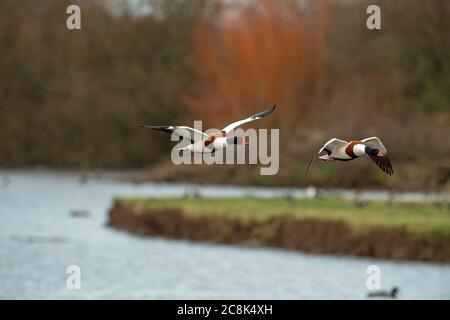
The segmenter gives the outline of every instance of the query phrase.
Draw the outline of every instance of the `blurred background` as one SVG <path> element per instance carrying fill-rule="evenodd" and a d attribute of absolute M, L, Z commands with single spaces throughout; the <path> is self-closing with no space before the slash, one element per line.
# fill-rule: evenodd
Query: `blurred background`
<path fill-rule="evenodd" d="M 7 168 L 38 167 L 87 169 L 145 169 L 142 180 L 187 180 L 202 184 L 201 172 L 210 176 L 209 182 L 254 185 L 325 186 L 449 190 L 450 116 L 450 3 L 444 0 L 354 1 L 271 1 L 178 1 L 106 1 L 4 0 L 0 5 L 0 166 Z M 275 103 L 279 106 L 275 114 L 254 126 L 282 129 L 281 167 L 278 176 L 260 176 L 258 166 L 174 166 L 170 160 L 171 143 L 166 135 L 135 129 L 135 123 L 193 125 L 193 120 L 203 120 L 204 128 L 217 128 L 266 108 Z M 354 161 L 351 175 L 347 174 L 343 164 L 315 166 L 308 180 L 302 179 L 306 164 L 328 138 L 357 139 L 378 135 L 388 148 L 396 174 L 390 178 L 368 161 Z M 78 3 L 82 9 L 82 30 L 69 31 L 65 25 L 67 5 Z M 366 9 L 369 4 L 382 4 L 382 30 L 366 29 Z"/>
<path fill-rule="evenodd" d="M 446 0 L 281 0 L 116 0 L 1 0 L 0 5 L 0 257 L 0 299 L 106 299 L 111 298 L 144 299 L 220 299 L 366 299 L 367 266 L 376 265 L 382 269 L 382 289 L 400 287 L 400 298 L 450 299 L 450 269 L 449 262 L 450 119 L 450 1 Z M 368 231 L 374 221 L 393 237 L 378 237 L 386 233 L 369 233 L 364 244 L 353 251 L 365 258 L 353 258 L 328 250 L 342 234 L 349 234 L 347 227 L 329 233 L 326 228 L 306 226 L 304 237 L 324 239 L 324 247 L 314 248 L 307 253 L 251 247 L 215 245 L 153 237 L 142 238 L 104 226 L 111 223 L 108 213 L 118 197 L 170 197 L 163 206 L 180 205 L 180 210 L 196 208 L 199 214 L 232 212 L 241 231 L 240 218 L 260 219 L 259 213 L 305 217 L 312 213 L 326 222 L 339 217 L 350 223 L 355 233 Z M 193 126 L 193 120 L 203 120 L 203 128 L 217 128 L 265 109 L 277 103 L 276 112 L 250 127 L 280 129 L 280 172 L 274 176 L 261 176 L 259 165 L 174 165 L 170 159 L 171 142 L 167 135 L 136 128 L 136 124 Z M 378 135 L 387 147 L 396 174 L 389 177 L 368 160 L 328 164 L 316 163 L 304 180 L 305 166 L 323 144 L 334 136 L 348 141 Z M 81 30 L 66 29 L 66 8 L 73 3 L 81 7 Z M 373 3 L 381 7 L 381 30 L 366 29 L 367 7 Z M 71 265 L 80 266 L 82 274 L 81 290 L 68 290 L 66 269 Z M 409 249 L 423 262 L 394 262 L 376 258 L 408 256 Z M 297 240 L 295 226 L 287 220 L 286 226 Z M 383 243 L 382 252 L 375 252 L 373 243 Z M 161 203 L 152 199 L 143 202 L 151 207 Z M 339 256 L 319 255 L 315 253 L 333 253 Z M 228 201 L 209 198 L 228 197 Z"/>

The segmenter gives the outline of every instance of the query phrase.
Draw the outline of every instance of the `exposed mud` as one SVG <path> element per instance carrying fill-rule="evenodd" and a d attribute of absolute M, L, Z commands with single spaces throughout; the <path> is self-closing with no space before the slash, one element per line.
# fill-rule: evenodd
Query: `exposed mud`
<path fill-rule="evenodd" d="M 110 211 L 109 226 L 144 236 L 162 236 L 172 238 L 230 244 L 238 244 L 275 247 L 314 253 L 363 256 L 387 259 L 445 262 L 450 262 L 450 235 L 438 234 L 419 235 L 409 232 L 403 228 L 373 228 L 363 231 L 356 232 L 351 226 L 342 221 L 307 218 L 300 219 L 289 215 L 274 218 L 264 221 L 249 221 L 212 214 L 194 215 L 187 215 L 178 209 L 168 209 L 154 210 L 139 214 L 129 207 L 117 201 Z"/>

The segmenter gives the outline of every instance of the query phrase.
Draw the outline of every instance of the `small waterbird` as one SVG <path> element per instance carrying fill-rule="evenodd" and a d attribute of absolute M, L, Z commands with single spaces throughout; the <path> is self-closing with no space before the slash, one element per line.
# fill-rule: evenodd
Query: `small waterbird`
<path fill-rule="evenodd" d="M 192 144 L 178 150 L 182 151 L 186 151 L 198 153 L 213 153 L 215 150 L 224 149 L 230 145 L 236 144 L 241 145 L 248 145 L 248 137 L 226 136 L 237 127 L 246 123 L 261 119 L 270 114 L 275 110 L 276 105 L 273 105 L 272 107 L 264 111 L 251 116 L 242 120 L 231 123 L 220 131 L 209 135 L 199 130 L 186 126 L 164 126 L 142 125 L 137 125 L 140 127 L 169 133 L 181 139 L 184 138 L 189 140 Z"/>
<path fill-rule="evenodd" d="M 349 142 L 335 138 L 328 141 L 318 152 L 310 162 L 305 173 L 305 177 L 316 158 L 328 162 L 337 160 L 340 161 L 350 161 L 365 155 L 369 156 L 379 168 L 389 175 L 394 173 L 393 168 L 388 157 L 386 148 L 378 137 L 371 137 L 361 140 L 354 140 Z"/>
<path fill-rule="evenodd" d="M 368 297 L 373 298 L 390 298 L 395 299 L 399 291 L 398 287 L 394 287 L 390 290 L 392 291 L 378 291 L 370 292 L 368 293 Z"/>

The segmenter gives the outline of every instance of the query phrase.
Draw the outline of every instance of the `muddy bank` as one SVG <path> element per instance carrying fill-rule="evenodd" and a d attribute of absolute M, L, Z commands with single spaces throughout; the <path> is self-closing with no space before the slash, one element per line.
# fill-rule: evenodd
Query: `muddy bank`
<path fill-rule="evenodd" d="M 143 236 L 163 236 L 169 238 L 211 242 L 227 244 L 238 244 L 273 247 L 315 253 L 362 256 L 398 260 L 414 260 L 419 261 L 450 262 L 450 235 L 438 233 L 424 234 L 417 234 L 410 232 L 403 228 L 385 228 L 377 227 L 356 231 L 348 224 L 342 221 L 307 218 L 298 218 L 288 215 L 275 217 L 262 221 L 236 219 L 214 214 L 188 215 L 180 209 L 155 209 L 140 213 L 123 203 L 116 201 L 109 213 L 109 226 Z"/>

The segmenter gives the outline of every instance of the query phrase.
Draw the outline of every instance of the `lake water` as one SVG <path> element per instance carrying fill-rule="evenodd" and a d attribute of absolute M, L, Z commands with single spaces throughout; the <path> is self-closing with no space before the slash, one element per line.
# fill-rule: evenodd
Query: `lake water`
<path fill-rule="evenodd" d="M 396 286 L 400 287 L 399 299 L 450 299 L 450 266 L 426 263 L 399 262 L 371 259 L 313 255 L 281 250 L 195 243 L 157 238 L 142 238 L 106 227 L 108 210 L 114 196 L 138 195 L 157 196 L 181 195 L 192 190 L 191 186 L 178 184 L 149 184 L 135 185 L 118 181 L 111 178 L 93 178 L 82 184 L 77 174 L 25 171 L 0 171 L 0 299 L 197 299 L 365 299 L 368 291 L 366 286 L 368 265 L 380 266 L 382 287 L 386 289 Z M 270 190 L 253 188 L 221 188 L 201 187 L 196 191 L 210 195 L 220 195 L 255 194 L 260 196 L 271 195 Z M 69 290 L 66 286 L 67 275 L 66 270 L 69 265 L 78 265 L 81 270 L 81 290 Z M 70 213 L 74 210 L 87 210 L 91 214 L 86 218 L 73 218 Z"/>

